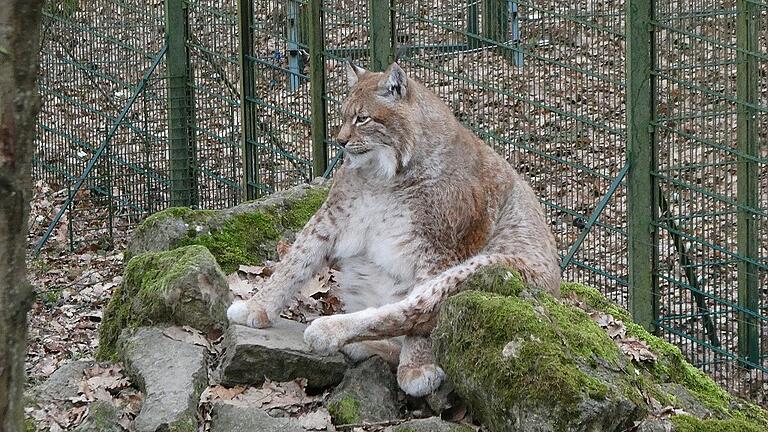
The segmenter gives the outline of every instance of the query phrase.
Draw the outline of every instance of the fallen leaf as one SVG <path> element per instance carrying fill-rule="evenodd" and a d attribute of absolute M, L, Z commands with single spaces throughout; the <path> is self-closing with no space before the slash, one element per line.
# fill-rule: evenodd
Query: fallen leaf
<path fill-rule="evenodd" d="M 657 360 L 657 356 L 651 351 L 645 342 L 631 337 L 617 340 L 618 345 L 624 354 L 630 356 L 635 361 L 653 361 Z"/>
<path fill-rule="evenodd" d="M 227 388 L 219 385 L 214 385 L 205 389 L 201 395 L 201 402 L 206 402 L 218 400 L 231 400 L 246 391 L 247 387 L 241 386 L 236 386 L 231 388 Z"/>
<path fill-rule="evenodd" d="M 171 339 L 196 345 L 205 347 L 209 349 L 211 348 L 211 344 L 201 332 L 189 326 L 171 326 L 163 330 L 163 334 Z"/>

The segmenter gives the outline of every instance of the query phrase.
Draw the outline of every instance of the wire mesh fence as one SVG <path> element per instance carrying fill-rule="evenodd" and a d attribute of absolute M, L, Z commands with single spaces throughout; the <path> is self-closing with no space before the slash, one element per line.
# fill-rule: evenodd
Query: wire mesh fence
<path fill-rule="evenodd" d="M 768 4 L 760 1 L 658 0 L 636 24 L 628 17 L 626 1 L 426 0 L 412 1 L 314 0 L 165 0 L 184 9 L 183 26 L 172 25 L 161 1 L 148 9 L 134 0 L 98 0 L 87 4 L 60 0 L 48 8 L 41 85 L 44 101 L 36 166 L 38 176 L 70 188 L 112 129 L 117 129 L 65 215 L 73 238 L 80 238 L 87 227 L 105 235 L 114 224 L 129 224 L 184 197 L 185 204 L 219 209 L 331 173 L 342 157 L 333 140 L 340 125 L 339 107 L 348 90 L 342 60 L 349 59 L 364 67 L 380 71 L 395 55 L 408 74 L 421 81 L 446 101 L 460 120 L 525 174 L 544 201 L 563 259 L 564 277 L 598 287 L 611 299 L 636 311 L 643 324 L 656 326 L 696 364 L 735 391 L 749 396 L 749 384 L 768 380 Z M 184 52 L 170 51 L 143 85 L 139 86 L 157 51 L 181 39 Z M 638 62 L 645 65 L 647 88 L 627 79 Z M 648 217 L 627 209 L 637 197 L 648 200 Z M 117 123 L 117 115 L 135 92 L 137 97 L 124 119 Z M 629 95 L 630 89 L 645 91 L 646 100 Z M 646 177 L 636 175 L 644 163 L 651 169 Z M 646 121 L 631 116 L 645 111 Z"/>
<path fill-rule="evenodd" d="M 659 325 L 670 340 L 683 347 L 686 354 L 721 382 L 744 383 L 742 375 L 764 375 L 768 366 L 768 328 L 766 278 L 768 268 L 766 230 L 768 175 L 768 141 L 765 128 L 768 109 L 768 58 L 764 49 L 768 16 L 768 3 L 741 1 L 726 5 L 721 2 L 698 0 L 684 3 L 666 0 L 656 2 L 654 26 L 656 53 L 655 82 L 657 93 L 654 120 L 658 157 L 653 175 L 658 186 L 658 255 L 655 272 L 660 300 Z"/>
<path fill-rule="evenodd" d="M 115 224 L 133 224 L 143 216 L 168 206 L 166 174 L 160 165 L 167 157 L 162 150 L 166 143 L 166 87 L 163 65 L 157 62 L 163 43 L 163 6 L 144 7 L 121 1 L 94 1 L 81 8 L 78 2 L 60 0 L 47 3 L 41 45 L 42 55 L 39 83 L 43 102 L 38 127 L 38 144 L 34 158 L 35 174 L 62 189 L 69 189 L 101 147 L 103 151 L 80 190 L 74 191 L 66 218 L 68 234 L 62 236 L 109 244 Z M 146 77 L 146 72 L 154 68 L 155 74 Z M 124 116 L 116 123 L 122 111 Z"/>

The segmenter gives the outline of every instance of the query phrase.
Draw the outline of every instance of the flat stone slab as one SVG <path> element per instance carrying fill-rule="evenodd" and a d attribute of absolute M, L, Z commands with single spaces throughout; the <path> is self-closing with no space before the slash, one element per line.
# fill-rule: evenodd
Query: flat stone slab
<path fill-rule="evenodd" d="M 410 420 L 395 426 L 387 427 L 383 432 L 473 432 L 470 427 L 450 422 L 443 420 L 438 417 L 430 417 L 430 418 Z"/>
<path fill-rule="evenodd" d="M 290 418 L 279 418 L 271 417 L 265 412 L 258 408 L 247 406 L 223 402 L 217 402 L 212 405 L 211 415 L 210 432 L 305 432 L 305 430 L 296 419 Z"/>
<path fill-rule="evenodd" d="M 163 333 L 164 328 L 156 327 L 142 327 L 134 332 L 123 331 L 118 342 L 118 352 L 127 372 L 131 378 L 145 393 L 145 398 L 140 412 L 133 423 L 137 432 L 151 432 L 173 430 L 197 430 L 196 411 L 201 392 L 208 385 L 207 370 L 207 349 L 200 346 L 172 339 Z"/>
<path fill-rule="evenodd" d="M 327 356 L 321 356 L 310 351 L 304 342 L 303 335 L 306 325 L 291 320 L 279 319 L 272 328 L 256 329 L 232 324 L 225 334 L 223 345 L 225 353 L 218 371 L 219 382 L 224 386 L 245 385 L 261 385 L 267 378 L 273 381 L 288 381 L 298 378 L 306 378 L 308 387 L 314 389 L 322 389 L 336 385 L 341 381 L 348 365 L 344 356 L 340 352 Z"/>

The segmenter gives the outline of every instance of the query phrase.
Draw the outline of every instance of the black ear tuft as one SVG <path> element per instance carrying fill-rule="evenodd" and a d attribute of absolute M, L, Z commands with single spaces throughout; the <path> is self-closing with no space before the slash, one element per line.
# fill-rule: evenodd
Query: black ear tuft
<path fill-rule="evenodd" d="M 347 76 L 348 86 L 350 89 L 356 85 L 360 78 L 368 72 L 366 70 L 354 64 L 350 58 L 347 58 L 344 63 L 345 63 L 345 71 Z"/>

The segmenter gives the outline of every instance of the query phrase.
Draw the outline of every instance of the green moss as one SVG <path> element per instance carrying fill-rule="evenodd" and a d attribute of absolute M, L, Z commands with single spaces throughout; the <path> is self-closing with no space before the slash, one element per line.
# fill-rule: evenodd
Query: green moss
<path fill-rule="evenodd" d="M 737 418 L 726 420 L 708 419 L 704 420 L 694 417 L 686 415 L 677 415 L 670 418 L 675 427 L 675 432 L 766 432 L 766 426 L 756 424 L 745 419 Z"/>
<path fill-rule="evenodd" d="M 46 291 L 41 294 L 41 299 L 43 303 L 47 306 L 55 306 L 60 302 L 62 290 L 58 289 L 52 289 L 47 291 Z"/>
<path fill-rule="evenodd" d="M 330 403 L 328 407 L 329 413 L 333 417 L 335 424 L 355 424 L 360 422 L 359 403 L 356 399 L 351 396 L 347 395 L 337 402 Z"/>
<path fill-rule="evenodd" d="M 300 230 L 323 203 L 328 191 L 324 189 L 309 189 L 304 197 L 292 203 L 286 211 L 282 213 L 276 208 L 266 209 L 235 214 L 227 219 L 219 226 L 211 228 L 210 232 L 200 235 L 191 235 L 180 244 L 183 245 L 197 244 L 207 247 L 214 256 L 224 272 L 228 274 L 236 270 L 241 265 L 254 265 L 262 263 L 266 259 L 275 259 L 275 245 L 286 229 L 293 231 Z"/>
<path fill-rule="evenodd" d="M 187 223 L 204 222 L 210 219 L 217 212 L 210 210 L 194 210 L 187 207 L 173 207 L 153 214 L 146 218 L 137 229 L 140 230 L 149 228 L 155 226 L 160 221 L 167 219 L 180 219 Z"/>
<path fill-rule="evenodd" d="M 324 188 L 314 188 L 308 190 L 303 198 L 292 205 L 283 215 L 283 225 L 287 228 L 296 231 L 300 230 L 318 210 L 326 200 L 328 193 L 328 189 Z"/>
<path fill-rule="evenodd" d="M 245 203 L 246 209 L 236 207 L 235 211 L 221 212 L 206 210 L 194 210 L 183 207 L 168 208 L 149 217 L 137 228 L 136 237 L 153 235 L 152 228 L 162 221 L 169 219 L 184 221 L 188 226 L 187 235 L 171 241 L 170 248 L 192 245 L 206 246 L 226 273 L 231 273 L 241 265 L 257 265 L 268 259 L 276 259 L 275 247 L 277 242 L 286 231 L 297 231 L 301 229 L 324 202 L 329 191 L 325 188 L 312 188 L 304 191 L 300 197 L 287 195 L 285 209 L 279 205 L 249 205 Z"/>
<path fill-rule="evenodd" d="M 27 417 L 24 421 L 24 431 L 27 432 L 35 432 L 37 431 L 37 427 L 33 419 Z"/>
<path fill-rule="evenodd" d="M 281 232 L 278 220 L 273 212 L 263 212 L 240 213 L 228 219 L 219 227 L 206 234 L 194 237 L 190 237 L 180 243 L 183 245 L 204 245 L 215 257 L 224 272 L 228 274 L 236 270 L 241 265 L 253 265 L 258 264 L 274 253 L 275 242 L 279 239 Z"/>
<path fill-rule="evenodd" d="M 716 417 L 744 421 L 754 425 L 759 425 L 764 431 L 768 426 L 768 413 L 754 405 L 731 396 L 708 376 L 687 362 L 679 348 L 650 333 L 641 326 L 631 321 L 629 312 L 604 298 L 596 289 L 575 283 L 564 283 L 560 289 L 564 297 L 572 296 L 577 297 L 595 309 L 611 315 L 624 322 L 628 336 L 644 341 L 659 358 L 653 362 L 644 362 L 637 366 L 649 374 L 656 383 L 676 383 L 686 388 L 696 400 L 713 412 Z M 655 395 L 659 401 L 675 399 L 670 395 L 660 394 L 658 389 Z M 681 422 L 691 422 L 682 418 Z"/>
<path fill-rule="evenodd" d="M 552 407 L 567 416 L 579 416 L 579 404 L 585 396 L 598 400 L 604 399 L 610 390 L 606 384 L 582 371 L 595 356 L 608 363 L 615 363 L 619 355 L 618 349 L 610 338 L 583 312 L 562 304 L 548 294 L 541 294 L 537 301 L 476 291 L 465 291 L 451 298 L 445 303 L 437 328 L 433 333 L 436 353 L 442 353 L 438 361 L 450 376 L 464 376 L 465 382 L 454 383 L 461 394 L 469 398 L 485 392 L 470 391 L 472 386 L 492 382 L 497 383 L 492 401 L 469 401 L 471 406 L 497 410 L 521 404 L 534 404 Z M 501 354 L 508 342 L 516 340 L 519 345 L 515 355 L 506 358 Z M 480 419 L 498 416 L 497 412 L 478 413 Z M 521 335 L 530 335 L 528 339 L 520 340 Z"/>
<path fill-rule="evenodd" d="M 199 265 L 202 259 L 212 259 L 210 253 L 202 246 L 194 245 L 168 251 L 142 254 L 131 259 L 126 266 L 123 283 L 114 289 L 112 296 L 103 313 L 104 318 L 100 330 L 100 341 L 97 357 L 102 360 L 116 360 L 116 341 L 122 329 L 154 324 L 154 317 L 171 317 L 165 301 L 165 296 L 169 282 L 180 278 L 191 269 Z"/>
<path fill-rule="evenodd" d="M 168 431 L 171 432 L 196 432 L 198 428 L 197 423 L 193 415 L 173 423 L 169 426 Z"/>

